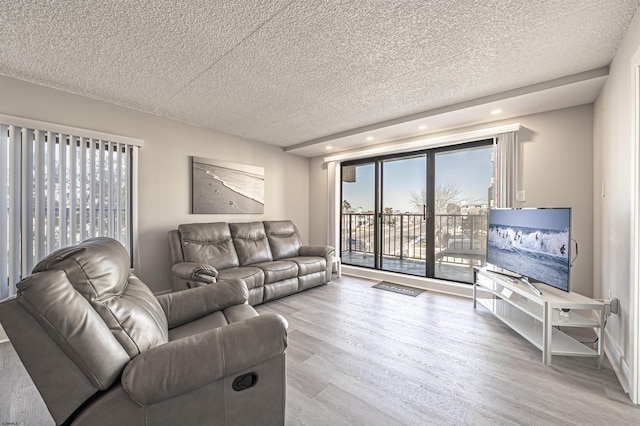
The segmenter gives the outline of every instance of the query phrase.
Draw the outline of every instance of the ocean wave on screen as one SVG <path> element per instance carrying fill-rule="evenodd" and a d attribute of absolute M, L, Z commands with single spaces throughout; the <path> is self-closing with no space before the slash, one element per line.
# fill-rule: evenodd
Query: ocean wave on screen
<path fill-rule="evenodd" d="M 497 225 L 490 228 L 488 232 L 488 244 L 503 250 L 528 252 L 532 254 L 538 253 L 564 259 L 568 259 L 569 253 L 569 230 L 564 230 L 560 231 L 513 227 L 504 227 Z"/>

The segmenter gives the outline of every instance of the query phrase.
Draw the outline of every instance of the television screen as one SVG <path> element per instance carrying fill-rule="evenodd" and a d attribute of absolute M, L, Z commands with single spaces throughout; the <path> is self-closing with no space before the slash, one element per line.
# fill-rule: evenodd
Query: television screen
<path fill-rule="evenodd" d="M 487 262 L 498 267 L 569 292 L 570 249 L 571 243 L 570 230 L 571 208 L 527 208 L 525 209 L 490 209 L 488 221 L 487 246 Z"/>

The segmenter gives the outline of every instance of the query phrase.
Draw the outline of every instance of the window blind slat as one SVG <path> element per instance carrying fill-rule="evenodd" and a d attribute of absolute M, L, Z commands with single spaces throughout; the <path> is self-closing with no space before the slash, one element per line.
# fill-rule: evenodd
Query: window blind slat
<path fill-rule="evenodd" d="M 77 236 L 77 220 L 78 216 L 77 193 L 77 182 L 78 178 L 77 167 L 77 150 L 78 138 L 70 135 L 68 148 L 69 154 L 69 162 L 68 166 L 69 174 L 69 238 L 69 244 L 76 244 L 79 242 Z"/>
<path fill-rule="evenodd" d="M 21 193 L 22 202 L 21 211 L 21 219 L 23 238 L 22 237 L 21 271 L 32 271 L 34 264 L 34 229 L 33 225 L 34 213 L 34 200 L 33 196 L 34 186 L 34 172 L 33 168 L 34 160 L 34 147 L 33 143 L 34 133 L 32 129 L 22 129 L 21 136 L 22 159 L 21 168 L 22 170 L 21 179 L 22 188 Z"/>
<path fill-rule="evenodd" d="M 99 222 L 98 229 L 99 235 L 105 235 L 105 181 L 104 183 L 105 175 L 104 171 L 105 157 L 105 145 L 104 141 L 100 141 L 98 145 L 99 145 L 99 161 L 97 166 L 98 170 L 98 198 L 99 202 L 98 204 L 99 208 L 98 215 Z"/>
<path fill-rule="evenodd" d="M 127 211 L 125 217 L 126 224 L 125 229 L 126 229 L 124 239 L 128 247 L 134 249 L 133 245 L 132 236 L 133 226 L 132 222 L 134 215 L 138 213 L 134 211 L 134 207 L 131 203 L 131 200 L 134 199 L 135 195 L 132 191 L 132 185 L 137 184 L 134 178 L 132 167 L 132 164 L 137 164 L 137 158 L 134 157 L 137 150 L 133 151 L 129 146 L 126 151 L 125 160 L 126 165 L 125 176 L 127 182 L 131 182 L 131 185 L 127 185 L 124 189 L 126 208 Z"/>
<path fill-rule="evenodd" d="M 115 205 L 115 212 L 114 233 L 118 239 L 122 238 L 122 231 L 121 233 L 122 223 L 121 211 L 122 205 L 122 191 L 121 187 L 122 183 L 122 165 L 121 167 L 122 159 L 122 152 L 123 148 L 122 144 L 117 144 L 115 154 L 115 197 L 114 201 Z"/>
<path fill-rule="evenodd" d="M 96 237 L 96 209 L 98 204 L 96 186 L 96 175 L 94 172 L 96 169 L 96 151 L 99 147 L 98 141 L 90 140 L 88 174 L 89 172 L 89 197 L 87 205 L 89 206 L 89 220 L 90 224 L 88 237 Z"/>
<path fill-rule="evenodd" d="M 46 215 L 45 172 L 45 163 L 46 159 L 45 150 L 45 141 L 46 133 L 36 129 L 35 135 L 34 162 L 35 176 L 34 180 L 35 206 L 35 228 L 34 235 L 36 250 L 35 256 L 38 261 L 45 256 L 46 250 L 46 231 L 45 222 Z"/>
<path fill-rule="evenodd" d="M 67 247 L 67 241 L 68 225 L 67 220 L 67 195 L 68 191 L 67 182 L 67 142 L 66 144 L 67 136 L 63 134 L 59 134 L 57 147 L 58 157 L 58 230 L 59 240 L 58 247 Z"/>
<path fill-rule="evenodd" d="M 106 206 L 108 209 L 108 219 L 107 223 L 108 231 L 108 235 L 113 238 L 117 238 L 115 231 L 114 208 L 115 205 L 114 200 L 115 185 L 114 178 L 114 145 L 108 142 L 106 152 L 108 167 L 108 179 L 106 180 L 107 190 L 107 196 L 106 194 L 107 201 Z"/>
<path fill-rule="evenodd" d="M 80 218 L 79 216 L 80 240 L 83 241 L 87 239 L 87 224 L 88 212 L 87 193 L 87 151 L 90 147 L 90 140 L 86 138 L 80 138 L 80 143 L 79 147 L 80 153 L 80 165 L 79 176 L 80 180 L 79 185 L 80 191 L 79 204 Z"/>
<path fill-rule="evenodd" d="M 45 171 L 46 185 L 46 228 L 47 242 L 45 252 L 50 253 L 56 249 L 55 236 L 55 189 L 56 174 L 55 171 L 55 134 L 51 132 L 47 132 L 46 154 L 47 162 Z"/>
<path fill-rule="evenodd" d="M 20 243 L 21 239 L 20 226 L 21 217 L 20 213 L 21 207 L 21 187 L 20 183 L 21 175 L 21 138 L 20 129 L 9 125 L 9 231 L 8 239 L 9 251 L 8 255 L 9 263 L 9 295 L 15 294 L 15 283 L 20 280 L 21 270 L 21 250 Z"/>
<path fill-rule="evenodd" d="M 9 143 L 8 126 L 4 125 L 0 125 L 0 298 L 6 298 L 9 294 L 8 258 L 8 201 L 8 187 L 9 157 L 8 153 L 9 147 Z"/>

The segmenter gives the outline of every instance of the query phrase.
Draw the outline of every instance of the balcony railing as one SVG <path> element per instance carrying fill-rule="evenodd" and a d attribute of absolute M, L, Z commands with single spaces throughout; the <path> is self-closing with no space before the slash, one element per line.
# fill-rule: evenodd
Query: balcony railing
<path fill-rule="evenodd" d="M 422 214 L 381 214 L 381 255 L 399 259 L 410 259 L 426 261 L 428 250 L 433 250 L 434 255 L 440 262 L 457 263 L 466 263 L 472 253 L 477 259 L 486 250 L 487 215 L 483 214 L 472 215 L 450 214 L 440 214 L 435 216 L 434 233 L 434 247 L 430 248 L 426 246 L 426 222 Z M 342 213 L 342 251 L 352 253 L 374 254 L 375 215 L 371 213 Z"/>

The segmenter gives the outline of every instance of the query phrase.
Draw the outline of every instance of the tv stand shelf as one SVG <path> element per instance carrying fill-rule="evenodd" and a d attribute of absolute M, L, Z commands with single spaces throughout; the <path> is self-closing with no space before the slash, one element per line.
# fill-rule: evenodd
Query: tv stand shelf
<path fill-rule="evenodd" d="M 603 303 L 572 292 L 566 292 L 547 286 L 538 286 L 543 293 L 537 296 L 524 282 L 498 274 L 485 267 L 484 268 L 474 267 L 473 304 L 474 310 L 480 303 L 504 323 L 542 351 L 542 360 L 545 365 L 551 365 L 552 355 L 597 357 L 598 367 L 602 367 L 603 357 L 604 321 L 605 307 Z M 592 327 L 597 333 L 597 345 L 595 350 L 566 334 L 558 327 Z M 561 315 L 561 309 L 569 309 L 567 316 Z M 592 319 L 594 310 L 598 319 Z"/>

